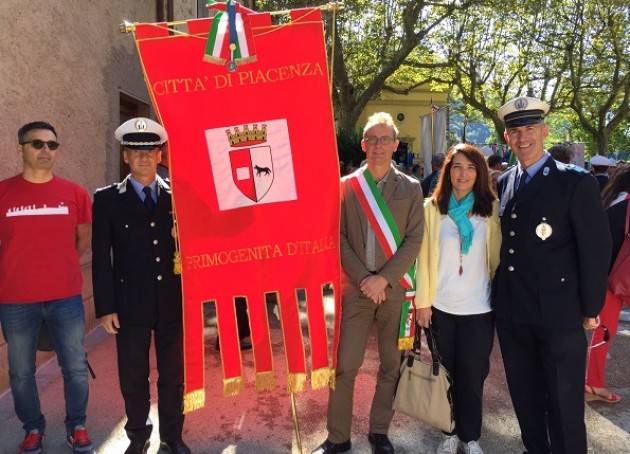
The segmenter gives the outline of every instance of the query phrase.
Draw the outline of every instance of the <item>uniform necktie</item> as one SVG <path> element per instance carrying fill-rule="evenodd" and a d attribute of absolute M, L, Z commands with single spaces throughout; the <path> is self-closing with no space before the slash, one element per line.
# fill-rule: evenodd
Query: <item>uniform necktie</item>
<path fill-rule="evenodd" d="M 152 191 L 150 186 L 146 186 L 143 188 L 143 192 L 145 195 L 144 204 L 147 209 L 149 213 L 153 213 L 155 206 L 154 199 L 153 201 L 152 195 Z"/>
<path fill-rule="evenodd" d="M 517 189 L 516 191 L 517 193 L 521 191 L 524 187 L 526 184 L 526 180 L 528 175 L 526 171 L 522 169 L 521 174 L 518 183 Z"/>

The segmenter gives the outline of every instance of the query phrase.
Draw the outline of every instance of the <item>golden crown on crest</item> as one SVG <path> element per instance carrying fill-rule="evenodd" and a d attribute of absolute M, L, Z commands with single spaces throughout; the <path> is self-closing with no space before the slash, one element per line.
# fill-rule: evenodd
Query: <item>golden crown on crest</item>
<path fill-rule="evenodd" d="M 244 125 L 242 132 L 238 127 L 234 127 L 234 133 L 230 129 L 226 129 L 226 134 L 231 147 L 240 147 L 249 146 L 266 142 L 267 138 L 267 131 L 265 123 L 259 129 L 259 125 L 253 124 L 250 130 L 249 125 Z"/>

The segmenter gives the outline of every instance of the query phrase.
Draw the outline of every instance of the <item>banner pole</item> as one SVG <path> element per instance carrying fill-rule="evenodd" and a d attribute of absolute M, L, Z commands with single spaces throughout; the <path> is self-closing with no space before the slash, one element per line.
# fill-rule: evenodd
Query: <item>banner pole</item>
<path fill-rule="evenodd" d="M 295 393 L 289 392 L 290 398 L 294 430 L 296 438 L 296 442 L 299 454 L 303 454 L 300 431 L 299 422 L 297 412 L 295 397 Z"/>
<path fill-rule="evenodd" d="M 335 12 L 343 10 L 345 5 L 340 1 L 332 1 L 326 4 L 312 7 L 313 8 L 321 10 L 323 12 Z M 126 34 L 134 32 L 136 26 L 140 22 L 132 22 L 127 20 L 123 20 L 119 27 L 120 32 Z M 187 24 L 188 20 L 178 20 L 176 21 L 163 22 L 162 24 L 168 28 Z M 273 16 L 290 14 L 292 10 L 288 9 L 283 10 L 273 11 L 267 13 Z"/>

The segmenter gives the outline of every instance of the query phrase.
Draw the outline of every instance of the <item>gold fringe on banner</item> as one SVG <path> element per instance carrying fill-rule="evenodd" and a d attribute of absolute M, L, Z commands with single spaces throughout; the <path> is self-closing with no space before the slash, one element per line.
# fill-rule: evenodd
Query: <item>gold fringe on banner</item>
<path fill-rule="evenodd" d="M 205 391 L 202 389 L 185 394 L 184 397 L 184 408 L 183 412 L 186 413 L 205 407 Z"/>
<path fill-rule="evenodd" d="M 399 338 L 398 341 L 398 349 L 403 351 L 410 350 L 413 348 L 414 337 L 405 337 L 403 338 Z"/>
<path fill-rule="evenodd" d="M 182 272 L 181 255 L 179 251 L 174 251 L 174 256 L 173 273 L 179 276 Z"/>
<path fill-rule="evenodd" d="M 224 396 L 234 396 L 240 394 L 243 388 L 243 382 L 242 377 L 236 377 L 232 378 L 223 380 L 223 386 L 224 386 L 223 390 Z"/>
<path fill-rule="evenodd" d="M 305 373 L 289 373 L 287 377 L 287 388 L 289 393 L 294 393 L 304 391 L 306 382 L 306 378 L 307 378 Z"/>
<path fill-rule="evenodd" d="M 330 374 L 331 370 L 327 367 L 323 368 L 317 369 L 311 372 L 311 385 L 312 389 L 320 389 L 328 386 L 330 381 Z"/>
<path fill-rule="evenodd" d="M 336 385 L 336 370 L 332 368 L 331 367 L 329 374 L 329 381 L 328 385 L 330 388 L 330 389 L 334 390 Z"/>
<path fill-rule="evenodd" d="M 266 371 L 262 372 L 256 373 L 255 384 L 256 389 L 258 392 L 274 390 L 275 386 L 275 380 L 274 375 L 272 371 Z"/>

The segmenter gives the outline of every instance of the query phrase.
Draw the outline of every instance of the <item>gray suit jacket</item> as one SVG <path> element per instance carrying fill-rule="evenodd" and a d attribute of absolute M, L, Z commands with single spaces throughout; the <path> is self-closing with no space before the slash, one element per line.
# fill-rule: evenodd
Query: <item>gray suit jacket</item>
<path fill-rule="evenodd" d="M 386 291 L 387 299 L 399 299 L 403 297 L 404 290 L 399 281 L 418 255 L 423 235 L 423 197 L 420 183 L 415 179 L 409 177 L 392 166 L 392 171 L 382 189 L 384 199 L 393 215 L 403 242 L 391 259 L 387 260 L 377 240 L 376 243 L 376 273 L 384 277 L 390 283 Z M 365 252 L 367 235 L 368 220 L 349 181 L 357 172 L 363 172 L 364 166 L 353 173 L 341 179 L 341 259 L 343 268 L 342 281 L 342 293 L 344 298 L 357 298 L 361 296 L 359 285 L 364 278 L 372 274 L 367 268 Z"/>

